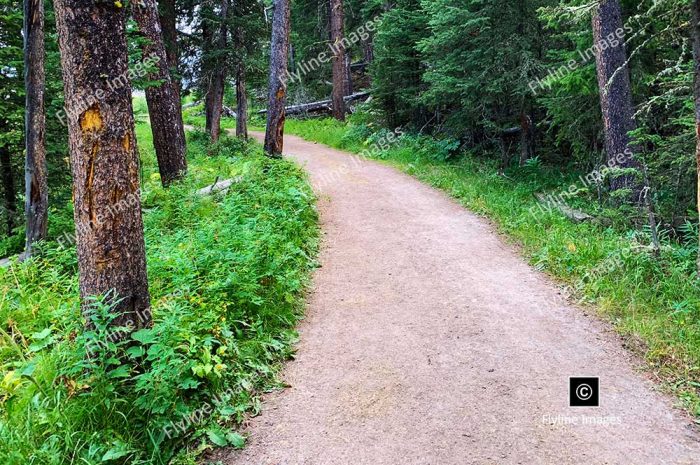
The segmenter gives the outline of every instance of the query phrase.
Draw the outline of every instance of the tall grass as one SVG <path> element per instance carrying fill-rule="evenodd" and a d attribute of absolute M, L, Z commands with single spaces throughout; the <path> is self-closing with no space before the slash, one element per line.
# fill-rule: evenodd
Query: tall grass
<path fill-rule="evenodd" d="M 275 374 L 280 363 L 291 355 L 295 324 L 301 316 L 303 291 L 315 259 L 317 222 L 313 196 L 302 172 L 289 162 L 264 158 L 259 148 L 228 137 L 211 147 L 202 133 L 189 134 L 189 176 L 165 190 L 160 186 L 148 126 L 141 124 L 136 127 L 143 166 L 143 201 L 149 280 L 155 326 L 139 331 L 125 343 L 112 341 L 108 307 L 96 301 L 91 317 L 96 330 L 86 332 L 79 308 L 76 254 L 67 235 L 73 231 L 71 207 L 51 213 L 51 240 L 44 242 L 36 259 L 0 269 L 0 360 L 4 372 L 0 382 L 0 463 L 11 465 L 118 464 L 194 464 L 196 455 L 214 445 L 242 446 L 244 438 L 234 430 L 247 413 L 258 410 L 258 394 L 276 385 Z M 219 179 L 238 178 L 227 194 L 200 196 L 195 191 Z"/>

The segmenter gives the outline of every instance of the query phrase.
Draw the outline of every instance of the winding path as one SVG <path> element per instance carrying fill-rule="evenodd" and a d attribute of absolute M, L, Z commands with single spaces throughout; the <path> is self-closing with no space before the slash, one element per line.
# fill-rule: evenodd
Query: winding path
<path fill-rule="evenodd" d="M 528 266 L 512 247 L 504 243 L 485 220 L 478 218 L 441 193 L 389 167 L 370 161 L 355 163 L 349 154 L 287 135 L 284 152 L 307 169 L 318 192 L 324 240 L 305 321 L 301 324 L 297 358 L 288 364 L 283 375 L 290 388 L 266 397 L 261 415 L 249 421 L 250 444 L 242 451 L 227 450 L 217 457 L 227 464 L 281 465 L 480 464 L 700 464 L 700 437 L 687 416 L 672 407 L 672 399 L 655 391 L 616 337 L 606 326 L 566 301 L 552 282 Z M 576 375 L 600 376 L 601 408 L 568 407 L 568 377 Z"/>

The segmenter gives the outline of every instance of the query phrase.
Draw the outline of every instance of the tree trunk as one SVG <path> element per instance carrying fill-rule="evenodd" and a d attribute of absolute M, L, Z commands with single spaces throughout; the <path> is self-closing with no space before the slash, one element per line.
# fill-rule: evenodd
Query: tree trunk
<path fill-rule="evenodd" d="M 151 320 L 139 183 L 139 161 L 135 136 L 125 28 L 126 14 L 123 7 L 111 2 L 98 3 L 75 0 L 54 0 L 61 58 L 68 125 L 71 168 L 72 172 L 80 291 L 84 312 L 91 312 L 91 297 L 108 295 L 115 315 L 112 325 L 138 327 L 149 326 Z"/>
<path fill-rule="evenodd" d="M 247 139 L 248 135 L 247 130 L 247 98 L 245 78 L 245 60 L 244 56 L 245 42 L 245 32 L 242 26 L 237 26 L 235 32 L 235 47 L 238 52 L 237 66 L 236 71 L 236 101 L 237 105 L 236 112 L 236 136 L 240 138 Z"/>
<path fill-rule="evenodd" d="M 349 50 L 346 50 L 344 56 L 344 72 L 345 70 L 344 79 L 344 96 L 348 96 L 353 94 L 353 86 L 351 66 L 351 55 Z"/>
<path fill-rule="evenodd" d="M 345 67 L 345 47 L 343 39 L 344 33 L 343 0 L 330 0 L 330 32 L 331 48 L 333 52 L 332 63 L 332 114 L 335 119 L 342 121 L 345 119 L 345 104 L 343 98 L 347 89 L 347 71 Z"/>
<path fill-rule="evenodd" d="M 8 236 L 12 236 L 15 225 L 16 205 L 16 192 L 13 173 L 12 171 L 11 156 L 9 149 L 7 145 L 0 145 L 0 168 L 2 172 L 2 180 L 4 197 L 3 198 L 3 207 L 6 218 L 6 231 Z"/>
<path fill-rule="evenodd" d="M 244 63 L 240 62 L 237 66 L 236 85 L 236 99 L 237 103 L 236 114 L 236 136 L 245 139 L 248 137 L 247 128 L 247 97 L 245 79 L 245 68 Z"/>
<path fill-rule="evenodd" d="M 216 60 L 212 69 L 205 101 L 206 129 L 210 136 L 211 142 L 216 142 L 220 136 L 221 129 L 220 124 L 223 108 L 223 100 L 225 87 L 226 73 L 226 61 L 223 57 Z M 227 44 L 227 34 L 228 30 L 226 22 L 228 14 L 229 0 L 222 0 L 220 16 L 221 23 L 216 46 L 218 51 L 225 51 Z"/>
<path fill-rule="evenodd" d="M 26 236 L 24 258 L 31 257 L 33 243 L 46 238 L 48 215 L 48 194 L 45 137 L 45 129 L 46 123 L 44 105 L 45 74 L 44 67 L 44 9 L 43 0 L 24 0 L 24 77 L 26 93 L 25 118 L 25 141 L 26 147 L 25 170 L 25 196 Z"/>
<path fill-rule="evenodd" d="M 175 0 L 158 0 L 158 9 L 163 41 L 167 58 L 168 66 L 171 71 L 171 78 L 178 94 L 178 102 L 180 98 L 180 81 L 177 73 L 179 62 L 178 53 L 177 32 L 177 13 Z"/>
<path fill-rule="evenodd" d="M 264 148 L 269 157 L 281 157 L 283 149 L 283 138 L 285 115 L 286 91 L 286 82 L 290 26 L 290 9 L 289 0 L 274 0 L 274 6 L 270 58 L 270 70 L 267 121 Z"/>
<path fill-rule="evenodd" d="M 160 81 L 158 85 L 146 87 L 145 91 L 154 146 L 162 184 L 165 187 L 185 174 L 187 170 L 186 153 L 186 143 L 180 102 L 176 88 L 168 68 L 168 59 L 162 37 L 156 0 L 139 0 L 133 4 L 133 16 L 146 41 L 142 48 L 143 59 L 152 62 L 155 70 L 147 76 L 150 81 Z"/>
<path fill-rule="evenodd" d="M 693 50 L 695 70 L 694 75 L 694 99 L 695 109 L 696 131 L 696 156 L 698 180 L 697 189 L 697 204 L 699 214 L 700 212 L 700 0 L 693 0 L 692 9 L 692 26 L 691 30 L 693 45 Z M 698 273 L 700 277 L 700 247 L 699 250 L 697 260 Z"/>
<path fill-rule="evenodd" d="M 372 62 L 374 57 L 373 42 L 373 36 L 371 36 L 366 40 L 362 40 L 363 58 L 364 62 L 368 64 Z"/>
<path fill-rule="evenodd" d="M 534 126 L 531 114 L 525 111 L 522 111 L 520 116 L 521 120 L 520 130 L 521 142 L 521 150 L 519 164 L 520 167 L 524 166 L 527 160 L 528 160 L 534 156 Z"/>
<path fill-rule="evenodd" d="M 624 27 L 619 0 L 601 0 L 592 20 L 594 44 L 602 44 L 607 42 L 611 46 L 603 47 L 596 47 L 596 64 L 605 139 L 605 145 L 608 162 L 617 159 L 614 166 L 621 168 L 640 168 L 634 156 L 636 149 L 631 143 L 631 139 L 628 133 L 636 128 L 634 118 L 629 69 L 626 63 L 626 54 L 624 38 L 620 38 L 618 46 L 613 46 L 607 37 L 615 37 Z M 614 177 L 611 181 L 611 190 L 627 188 L 632 190 L 635 202 L 640 202 L 641 186 L 638 177 L 629 174 Z"/>

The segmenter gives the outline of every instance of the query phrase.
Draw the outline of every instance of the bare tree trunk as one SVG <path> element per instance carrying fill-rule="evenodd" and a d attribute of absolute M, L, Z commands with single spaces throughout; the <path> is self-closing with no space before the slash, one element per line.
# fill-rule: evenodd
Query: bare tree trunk
<path fill-rule="evenodd" d="M 168 66 L 171 72 L 171 77 L 176 89 L 178 97 L 178 102 L 180 99 L 180 81 L 177 72 L 179 64 L 177 34 L 177 13 L 175 0 L 158 0 L 161 30 L 167 58 Z"/>
<path fill-rule="evenodd" d="M 283 149 L 283 138 L 285 115 L 287 63 L 288 59 L 290 24 L 290 9 L 289 0 L 274 0 L 274 6 L 270 58 L 270 70 L 267 121 L 264 148 L 269 157 L 281 157 Z"/>
<path fill-rule="evenodd" d="M 693 47 L 694 63 L 695 67 L 694 78 L 694 99 L 696 127 L 696 155 L 698 182 L 697 187 L 697 204 L 699 214 L 700 212 L 700 0 L 693 0 L 692 9 L 692 26 L 691 30 Z M 699 248 L 697 260 L 698 274 L 700 277 L 700 248 Z"/>
<path fill-rule="evenodd" d="M 633 117 L 633 105 L 630 81 L 629 69 L 626 63 L 627 59 L 624 38 L 620 38 L 618 46 L 596 47 L 596 63 L 605 138 L 605 145 L 608 162 L 616 159 L 615 166 L 619 168 L 640 168 L 634 156 L 636 149 L 632 144 L 628 133 L 637 127 Z M 624 27 L 619 0 L 601 0 L 592 20 L 594 43 L 599 44 L 610 41 L 609 37 L 615 37 Z M 611 181 L 611 190 L 626 189 L 632 189 L 634 202 L 640 202 L 641 184 L 636 176 L 627 174 L 615 177 Z"/>
<path fill-rule="evenodd" d="M 147 87 L 145 91 L 154 145 L 162 184 L 165 188 L 171 183 L 185 175 L 187 170 L 186 153 L 186 143 L 179 96 L 169 71 L 166 50 L 163 42 L 156 0 L 137 0 L 133 5 L 133 16 L 141 32 L 147 40 L 142 49 L 143 58 L 154 64 L 155 70 L 147 76 L 150 81 L 160 81 L 159 85 Z"/>
<path fill-rule="evenodd" d="M 210 136 L 212 142 L 216 142 L 220 136 L 221 129 L 220 126 L 221 116 L 223 112 L 223 101 L 226 76 L 227 72 L 225 59 L 217 59 L 212 71 L 205 101 L 206 129 Z M 225 50 L 227 45 L 227 34 L 228 30 L 227 23 L 229 0 L 222 0 L 220 16 L 221 23 L 217 43 L 217 47 L 219 51 Z"/>
<path fill-rule="evenodd" d="M 343 40 L 344 32 L 343 0 L 330 0 L 330 32 L 331 48 L 333 52 L 332 63 L 332 114 L 335 119 L 342 121 L 345 119 L 345 104 L 343 98 L 347 89 L 347 71 L 345 68 L 345 45 Z"/>
<path fill-rule="evenodd" d="M 15 226 L 16 204 L 16 190 L 12 171 L 11 156 L 9 149 L 7 145 L 0 145 L 0 168 L 2 173 L 3 195 L 3 209 L 6 216 L 6 231 L 8 236 L 12 235 Z"/>
<path fill-rule="evenodd" d="M 374 57 L 373 42 L 373 35 L 366 40 L 362 40 L 363 58 L 364 62 L 368 64 L 372 62 Z"/>
<path fill-rule="evenodd" d="M 244 139 L 248 139 L 247 126 L 247 97 L 245 79 L 245 66 L 242 62 L 237 64 L 236 87 L 236 98 L 237 102 L 236 117 L 236 136 Z"/>
<path fill-rule="evenodd" d="M 126 14 L 124 8 L 111 2 L 100 3 L 75 0 L 55 0 L 55 7 L 63 76 L 66 109 L 68 116 L 69 143 L 74 197 L 74 217 L 76 226 L 79 284 L 84 312 L 91 311 L 91 296 L 109 295 L 115 317 L 113 326 L 147 327 L 151 320 L 139 183 L 139 160 L 135 137 L 125 31 Z"/>
<path fill-rule="evenodd" d="M 25 111 L 25 139 L 26 147 L 25 170 L 25 200 L 26 234 L 25 251 L 22 257 L 27 258 L 31 257 L 33 243 L 46 238 L 48 215 L 48 194 L 45 137 L 45 129 L 46 123 L 44 105 L 45 74 L 44 65 L 44 7 L 43 0 L 24 0 L 24 50 L 26 102 Z"/>
<path fill-rule="evenodd" d="M 345 70 L 344 79 L 344 96 L 353 95 L 353 86 L 351 66 L 351 55 L 349 50 L 346 50 L 344 56 L 344 72 Z"/>
<path fill-rule="evenodd" d="M 530 112 L 523 110 L 520 115 L 521 119 L 521 130 L 520 134 L 521 138 L 521 151 L 519 163 L 521 167 L 525 165 L 526 161 L 534 156 L 534 126 Z"/>

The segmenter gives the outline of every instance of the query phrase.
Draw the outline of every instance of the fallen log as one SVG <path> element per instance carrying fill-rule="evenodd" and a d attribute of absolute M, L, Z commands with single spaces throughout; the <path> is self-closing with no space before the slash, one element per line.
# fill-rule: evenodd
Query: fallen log
<path fill-rule="evenodd" d="M 313 102 L 285 107 L 285 113 L 288 115 L 313 112 L 330 112 L 332 109 L 332 100 L 323 100 L 321 101 Z M 344 97 L 346 103 L 369 98 L 369 92 L 360 92 Z M 258 114 L 266 114 L 268 110 L 264 109 L 258 111 Z"/>
<path fill-rule="evenodd" d="M 543 205 L 543 208 L 548 209 L 555 209 L 568 218 L 577 223 L 594 220 L 594 217 L 584 212 L 574 209 L 563 203 L 540 193 L 535 193 L 534 195 L 538 202 Z"/>
<path fill-rule="evenodd" d="M 236 178 L 218 181 L 211 185 L 200 189 L 197 192 L 198 195 L 203 196 L 209 195 L 221 192 L 226 193 L 230 187 L 234 184 L 241 182 L 242 178 L 241 176 L 236 177 Z"/>
<path fill-rule="evenodd" d="M 236 118 L 236 112 L 231 108 L 225 105 L 222 106 L 223 112 L 223 116 L 227 117 L 231 117 Z"/>

